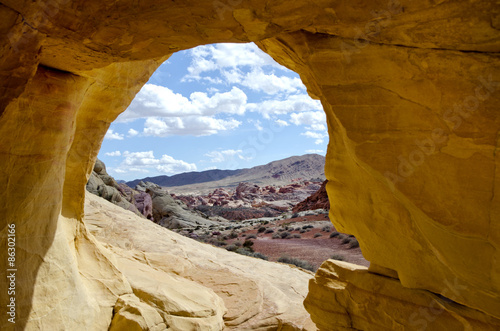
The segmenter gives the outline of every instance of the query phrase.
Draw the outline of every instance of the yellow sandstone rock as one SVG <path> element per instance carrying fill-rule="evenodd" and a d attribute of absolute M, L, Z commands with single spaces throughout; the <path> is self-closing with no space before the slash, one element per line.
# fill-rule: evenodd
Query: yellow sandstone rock
<path fill-rule="evenodd" d="M 232 328 L 270 328 L 302 325 L 281 296 L 291 295 L 283 279 L 266 292 L 263 277 L 279 278 L 281 274 L 262 265 L 262 276 L 234 264 L 229 278 L 222 277 L 229 258 L 176 239 L 169 260 L 146 245 L 148 234 L 129 237 L 122 228 L 110 243 L 93 229 L 106 248 L 88 232 L 83 222 L 85 185 L 107 127 L 126 107 L 157 67 L 174 52 L 207 43 L 253 41 L 282 64 L 299 73 L 310 94 L 322 101 L 327 117 L 330 139 L 326 167 L 332 219 L 337 229 L 357 236 L 365 257 L 375 265 L 370 272 L 334 267 L 335 272 L 318 273 L 307 305 L 315 322 L 323 329 L 334 329 L 335 312 L 345 311 L 338 329 L 352 325 L 382 325 L 392 328 L 411 328 L 410 316 L 429 302 L 454 301 L 442 305 L 444 313 L 435 316 L 435 326 L 483 323 L 485 329 L 497 327 L 500 316 L 500 170 L 498 153 L 500 88 L 500 15 L 498 1 L 420 1 L 376 0 L 352 2 L 331 0 L 309 1 L 164 1 L 0 0 L 0 185 L 1 247 L 7 247 L 7 224 L 16 224 L 16 328 L 36 329 L 104 330 L 109 327 L 162 328 L 164 323 L 178 323 L 178 319 L 137 299 L 136 291 L 161 301 L 160 307 L 175 307 L 174 312 L 188 311 L 208 327 L 219 328 L 225 309 L 224 324 Z M 155 294 L 142 278 L 143 261 L 155 261 L 156 271 L 173 274 L 202 286 L 199 300 L 170 302 L 165 294 L 169 287 L 163 284 Z M 375 305 L 374 293 L 380 291 L 362 284 L 383 284 L 374 271 L 391 275 L 390 300 Z M 6 308 L 8 283 L 0 282 L 0 305 Z M 353 302 L 362 302 L 363 295 L 370 303 L 364 311 Z M 135 273 L 127 272 L 134 261 L 142 264 Z M 356 293 L 356 300 L 346 302 L 350 288 Z M 1 328 L 14 327 L 5 319 L 0 320 Z M 4 252 L 1 270 L 8 270 Z M 367 315 L 365 323 L 358 320 L 360 312 Z"/>

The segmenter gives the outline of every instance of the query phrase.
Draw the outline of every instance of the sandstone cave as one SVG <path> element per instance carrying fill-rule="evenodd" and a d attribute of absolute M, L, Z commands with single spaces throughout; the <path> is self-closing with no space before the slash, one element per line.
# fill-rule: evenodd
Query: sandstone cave
<path fill-rule="evenodd" d="M 5 329 L 50 330 L 161 329 L 188 330 L 252 329 L 259 330 L 496 330 L 500 328 L 500 223 L 498 133 L 500 128 L 499 99 L 500 7 L 496 1 L 397 1 L 240 1 L 124 1 L 105 2 L 67 0 L 1 1 L 0 122 L 1 183 L 2 247 L 7 247 L 10 223 L 16 228 L 16 325 L 3 318 L 0 324 Z M 118 210 L 85 196 L 85 186 L 108 126 L 125 109 L 158 66 L 176 51 L 211 43 L 253 41 L 279 63 L 298 73 L 312 97 L 322 101 L 327 118 L 330 141 L 325 168 L 328 194 L 337 207 L 330 212 L 336 228 L 357 236 L 370 269 L 328 260 L 313 277 L 282 265 L 254 262 L 258 273 L 245 269 L 245 261 L 232 260 L 223 251 L 205 249 L 132 220 Z M 0 290 L 2 307 L 9 305 L 9 283 L 3 282 Z M 102 230 L 96 236 L 88 229 L 97 221 Z M 3 249 L 3 270 L 9 270 L 7 249 Z"/>

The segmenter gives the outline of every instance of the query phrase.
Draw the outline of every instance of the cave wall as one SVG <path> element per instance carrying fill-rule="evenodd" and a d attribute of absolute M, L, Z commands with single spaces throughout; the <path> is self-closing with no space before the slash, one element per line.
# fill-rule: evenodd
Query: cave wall
<path fill-rule="evenodd" d="M 85 267 L 94 260 L 107 260 L 82 224 L 85 184 L 108 126 L 126 107 L 157 67 L 174 52 L 207 43 L 253 41 L 282 64 L 299 73 L 311 96 L 320 99 L 326 112 L 330 139 L 326 168 L 332 221 L 339 230 L 356 235 L 366 258 L 372 262 L 371 273 L 395 277 L 402 286 L 438 294 L 459 305 L 493 319 L 500 319 L 500 223 L 498 133 L 500 128 L 499 99 L 500 6 L 494 1 L 303 1 L 160 1 L 133 1 L 105 2 L 72 0 L 28 1 L 2 1 L 0 5 L 0 154 L 1 245 L 6 248 L 7 224 L 17 224 L 17 284 L 23 288 L 16 297 L 19 325 L 42 330 L 45 321 L 69 314 L 67 303 L 80 312 L 73 325 L 105 327 L 116 294 L 129 290 L 115 283 L 116 291 L 106 292 L 92 280 L 92 270 Z M 319 326 L 335 322 L 335 318 L 306 301 L 307 306 Z M 325 299 L 322 279 L 333 273 L 318 273 L 308 300 Z M 106 278 L 113 284 L 113 262 L 104 262 Z M 348 316 L 353 307 L 339 301 L 338 305 Z M 0 293 L 7 293 L 6 283 L 1 283 Z M 81 255 L 79 246 L 92 253 Z M 7 270 L 5 257 L 1 265 Z"/>

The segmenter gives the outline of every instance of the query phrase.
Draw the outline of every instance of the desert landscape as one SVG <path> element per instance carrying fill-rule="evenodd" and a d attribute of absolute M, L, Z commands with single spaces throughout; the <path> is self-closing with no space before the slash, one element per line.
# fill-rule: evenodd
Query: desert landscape
<path fill-rule="evenodd" d="M 223 248 L 229 251 L 266 260 L 289 263 L 311 271 L 316 271 L 324 260 L 331 259 L 350 262 L 368 267 L 369 263 L 363 257 L 357 241 L 354 236 L 337 232 L 329 219 L 329 202 L 326 189 L 326 182 L 313 182 L 315 176 L 321 178 L 324 165 L 319 155 L 311 156 L 307 155 L 274 162 L 270 165 L 250 169 L 246 172 L 254 175 L 248 179 L 267 185 L 263 187 L 247 182 L 241 182 L 233 189 L 235 180 L 232 175 L 226 180 L 227 186 L 218 188 L 206 195 L 199 194 L 179 195 L 169 193 L 170 189 L 145 180 L 164 182 L 164 178 L 149 178 L 127 183 L 119 183 L 107 174 L 105 164 L 98 160 L 87 186 L 88 191 L 140 216 L 189 238 Z M 208 187 L 212 189 L 222 184 L 220 180 L 212 181 L 204 181 L 201 188 L 185 175 L 184 178 L 190 184 L 174 186 L 173 191 L 178 192 L 190 191 L 201 192 Z M 300 168 L 307 168 L 313 179 L 305 180 L 301 177 L 297 178 L 292 175 L 308 176 L 304 172 L 296 169 L 298 164 Z M 273 170 L 289 176 L 280 179 L 280 185 L 276 185 L 277 176 L 273 174 Z M 127 185 L 137 183 L 134 189 Z M 237 179 L 243 178 L 238 174 Z"/>

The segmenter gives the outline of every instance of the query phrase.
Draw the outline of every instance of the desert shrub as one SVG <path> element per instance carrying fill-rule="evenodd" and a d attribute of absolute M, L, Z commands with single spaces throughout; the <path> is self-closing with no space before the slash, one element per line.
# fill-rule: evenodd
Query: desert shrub
<path fill-rule="evenodd" d="M 344 256 L 340 254 L 333 254 L 330 258 L 335 260 L 342 261 L 346 261 L 346 260 L 345 256 Z"/>
<path fill-rule="evenodd" d="M 307 231 L 302 229 L 298 232 L 303 233 L 305 233 Z"/>
<path fill-rule="evenodd" d="M 349 244 L 349 248 L 357 248 L 359 247 L 359 243 L 357 239 L 353 238 L 351 238 L 351 240 Z"/>
<path fill-rule="evenodd" d="M 272 239 L 279 239 L 282 237 L 280 235 L 276 233 L 276 235 L 275 233 L 272 237 Z"/>
<path fill-rule="evenodd" d="M 239 241 L 235 241 L 234 244 L 235 246 L 240 247 L 242 246 L 242 243 Z"/>
<path fill-rule="evenodd" d="M 340 234 L 339 232 L 335 231 L 331 233 L 329 237 L 332 238 L 338 237 Z"/>
<path fill-rule="evenodd" d="M 303 228 L 301 229 L 310 229 L 315 227 L 312 225 L 305 225 L 301 227 Z"/>
<path fill-rule="evenodd" d="M 235 251 L 235 252 L 239 254 L 253 257 L 258 258 L 265 260 L 269 260 L 267 259 L 269 258 L 261 253 L 251 251 L 243 248 L 240 248 Z"/>
<path fill-rule="evenodd" d="M 313 237 L 316 238 L 322 236 L 322 234 L 320 233 L 316 233 L 316 235 L 315 233 Z"/>
<path fill-rule="evenodd" d="M 246 237 L 246 234 L 243 233 L 241 236 L 242 237 Z"/>
<path fill-rule="evenodd" d="M 245 238 L 248 239 L 255 239 L 258 237 L 255 235 L 249 235 Z"/>
<path fill-rule="evenodd" d="M 238 248 L 239 247 L 234 244 L 230 244 L 232 245 L 228 245 L 226 248 L 226 250 L 234 252 L 238 249 Z"/>
<path fill-rule="evenodd" d="M 282 232 L 286 230 L 282 228 L 280 228 L 279 227 L 278 232 Z"/>
<path fill-rule="evenodd" d="M 261 233 L 266 231 L 266 227 L 261 227 L 258 229 L 258 233 Z"/>
<path fill-rule="evenodd" d="M 291 217 L 291 218 L 295 218 L 299 217 L 299 214 L 297 213 L 293 213 Z"/>
<path fill-rule="evenodd" d="M 343 244 L 345 244 L 350 243 L 351 239 L 352 238 L 346 237 L 344 237 L 341 242 Z"/>
<path fill-rule="evenodd" d="M 267 234 L 270 233 L 274 233 L 274 230 L 272 229 L 268 229 L 264 232 Z"/>
<path fill-rule="evenodd" d="M 322 229 L 322 231 L 326 232 L 330 232 L 331 231 L 331 227 L 329 226 L 324 226 Z"/>
<path fill-rule="evenodd" d="M 278 259 L 278 262 L 286 263 L 289 264 L 294 265 L 301 268 L 312 271 L 316 271 L 315 270 L 314 266 L 310 263 L 306 261 L 294 258 L 287 256 L 283 256 Z"/>
<path fill-rule="evenodd" d="M 268 260 L 268 257 L 263 254 L 258 252 L 254 252 L 254 254 L 253 252 L 251 256 L 250 254 L 250 256 L 261 259 L 266 260 Z"/>
<path fill-rule="evenodd" d="M 213 230 L 212 235 L 216 236 L 222 234 L 218 231 L 214 231 Z"/>
<path fill-rule="evenodd" d="M 266 220 L 266 222 L 265 220 L 263 224 L 265 225 L 269 224 L 269 221 Z"/>
<path fill-rule="evenodd" d="M 354 238 L 354 235 L 348 235 L 348 237 L 353 238 Z"/>
<path fill-rule="evenodd" d="M 338 239 L 343 240 L 346 238 L 347 238 L 347 236 L 343 234 L 339 234 L 337 237 Z"/>
<path fill-rule="evenodd" d="M 281 236 L 282 239 L 286 239 L 291 237 L 291 234 L 290 233 L 285 231 L 286 232 L 282 232 L 280 236 Z"/>
<path fill-rule="evenodd" d="M 298 227 L 293 230 L 295 231 L 300 231 L 301 229 L 302 228 Z"/>
<path fill-rule="evenodd" d="M 234 228 L 232 226 L 229 226 L 225 227 L 225 230 L 231 230 Z"/>
<path fill-rule="evenodd" d="M 254 245 L 254 242 L 250 240 L 245 240 L 244 244 L 243 242 L 243 247 L 249 248 Z"/>
<path fill-rule="evenodd" d="M 229 235 L 230 240 L 231 239 L 234 239 L 238 237 L 238 233 L 236 231 L 232 231 Z"/>
<path fill-rule="evenodd" d="M 296 238 L 301 238 L 301 235 L 299 234 L 293 234 L 293 236 L 291 237 Z"/>

